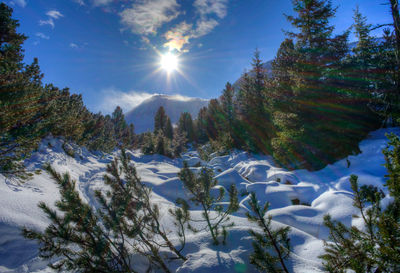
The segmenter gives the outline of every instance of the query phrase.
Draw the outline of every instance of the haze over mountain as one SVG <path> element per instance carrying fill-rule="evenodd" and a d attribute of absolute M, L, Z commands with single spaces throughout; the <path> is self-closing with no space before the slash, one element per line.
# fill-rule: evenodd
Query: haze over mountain
<path fill-rule="evenodd" d="M 155 114 L 161 105 L 165 108 L 166 113 L 170 118 L 172 123 L 177 123 L 182 112 L 186 112 L 190 113 L 194 119 L 196 118 L 198 113 L 201 108 L 207 106 L 209 100 L 198 98 L 185 97 L 178 95 L 167 95 L 157 94 L 145 100 L 140 104 L 127 113 L 125 117 L 127 122 L 134 124 L 136 133 L 142 133 L 148 131 L 152 131 L 154 127 L 154 118 Z"/>

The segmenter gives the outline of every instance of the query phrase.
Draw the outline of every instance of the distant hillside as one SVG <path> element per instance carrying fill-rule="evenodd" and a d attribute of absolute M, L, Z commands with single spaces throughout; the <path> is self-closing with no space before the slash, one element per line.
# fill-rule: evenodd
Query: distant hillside
<path fill-rule="evenodd" d="M 126 114 L 125 117 L 128 123 L 133 123 L 135 127 L 135 133 L 142 133 L 148 131 L 153 131 L 154 127 L 154 117 L 156 112 L 160 106 L 164 107 L 167 114 L 170 118 L 172 123 L 177 123 L 182 112 L 189 112 L 195 120 L 198 113 L 201 108 L 207 106 L 208 100 L 204 99 L 184 97 L 175 95 L 176 96 L 162 95 L 155 95 L 147 99 Z"/>

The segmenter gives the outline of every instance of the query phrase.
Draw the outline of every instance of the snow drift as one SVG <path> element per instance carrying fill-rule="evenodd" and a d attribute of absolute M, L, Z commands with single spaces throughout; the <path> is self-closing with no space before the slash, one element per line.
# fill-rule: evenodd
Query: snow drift
<path fill-rule="evenodd" d="M 239 151 L 223 156 L 215 156 L 208 162 L 201 161 L 196 151 L 189 151 L 179 159 L 171 159 L 158 155 L 148 156 L 135 151 L 129 152 L 143 182 L 153 188 L 153 202 L 158 202 L 161 212 L 163 225 L 170 231 L 170 237 L 174 238 L 174 228 L 168 216 L 168 208 L 174 207 L 174 201 L 179 197 L 187 197 L 177 176 L 184 159 L 193 166 L 199 162 L 213 169 L 220 186 L 227 188 L 232 182 L 244 193 L 255 192 L 261 202 L 271 202 L 271 208 L 269 212 L 273 217 L 273 225 L 291 225 L 290 237 L 293 252 L 288 264 L 291 272 L 322 272 L 321 262 L 317 257 L 323 253 L 323 240 L 328 238 L 328 231 L 323 225 L 323 216 L 328 213 L 335 219 L 348 225 L 358 223 L 351 216 L 357 212 L 352 205 L 352 194 L 350 190 L 349 175 L 354 174 L 358 175 L 360 185 L 369 184 L 383 188 L 385 171 L 384 158 L 381 151 L 387 144 L 385 133 L 394 132 L 399 134 L 400 130 L 391 128 L 374 131 L 367 139 L 360 143 L 361 154 L 347 157 L 351 164 L 348 168 L 346 158 L 317 172 L 310 172 L 305 170 L 291 171 L 275 167 L 272 160 L 266 156 L 258 156 Z M 21 235 L 21 227 L 44 229 L 49 223 L 37 206 L 40 200 L 52 206 L 59 196 L 56 185 L 45 172 L 34 175 L 33 179 L 23 183 L 0 176 L 0 272 L 53 272 L 37 256 L 37 243 L 24 239 Z M 248 257 L 252 250 L 248 228 L 255 227 L 246 220 L 245 213 L 248 208 L 248 194 L 239 197 L 241 209 L 232 217 L 236 225 L 229 233 L 227 246 L 214 246 L 208 233 L 189 234 L 187 247 L 184 252 L 189 257 L 185 263 L 172 263 L 170 268 L 177 272 L 256 272 L 255 268 L 248 263 Z M 94 154 L 82 149 L 77 151 L 74 158 L 65 154 L 62 148 L 62 139 L 44 139 L 37 152 L 26 162 L 29 169 L 34 170 L 48 162 L 59 172 L 69 172 L 77 182 L 76 186 L 83 199 L 94 205 L 93 191 L 104 188 L 103 177 L 106 165 L 112 160 L 114 154 L 108 155 Z M 202 213 L 194 210 L 193 215 Z"/>

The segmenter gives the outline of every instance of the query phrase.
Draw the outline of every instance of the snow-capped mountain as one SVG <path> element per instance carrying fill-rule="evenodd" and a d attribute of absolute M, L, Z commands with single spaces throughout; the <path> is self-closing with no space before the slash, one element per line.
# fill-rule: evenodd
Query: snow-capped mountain
<path fill-rule="evenodd" d="M 207 106 L 208 100 L 204 99 L 188 97 L 184 97 L 179 95 L 155 95 L 147 99 L 127 113 L 125 117 L 127 122 L 134 124 L 136 133 L 142 133 L 148 131 L 152 131 L 154 127 L 154 117 L 156 113 L 160 106 L 163 106 L 167 114 L 170 118 L 172 123 L 177 123 L 182 112 L 189 112 L 192 116 L 194 120 L 196 118 L 198 113 L 201 108 Z"/>

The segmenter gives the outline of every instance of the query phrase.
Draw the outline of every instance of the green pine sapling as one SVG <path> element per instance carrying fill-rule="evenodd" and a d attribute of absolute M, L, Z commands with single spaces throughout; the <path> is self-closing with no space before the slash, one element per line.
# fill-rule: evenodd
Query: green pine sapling
<path fill-rule="evenodd" d="M 41 246 L 38 254 L 44 259 L 58 258 L 57 262 L 53 262 L 49 265 L 59 271 L 69 270 L 87 272 L 138 272 L 137 265 L 132 258 L 135 255 L 146 257 L 150 268 L 155 267 L 165 272 L 170 272 L 166 262 L 166 258 L 160 251 L 170 249 L 173 259 L 187 260 L 168 238 L 166 233 L 159 221 L 159 207 L 150 201 L 151 190 L 142 183 L 138 177 L 135 168 L 129 161 L 128 155 L 122 150 L 119 159 L 115 158 L 107 167 L 107 173 L 104 177 L 105 183 L 109 186 L 109 190 L 104 194 L 97 190 L 95 195 L 100 207 L 97 211 L 80 198 L 79 194 L 75 189 L 75 182 L 71 180 L 68 174 L 62 176 L 49 166 L 46 168 L 60 188 L 61 199 L 56 202 L 56 210 L 52 210 L 43 202 L 38 205 L 45 213 L 52 222 L 43 233 L 27 229 L 23 231 L 24 236 L 30 239 L 37 240 Z"/>
<path fill-rule="evenodd" d="M 237 188 L 232 184 L 228 191 L 229 197 L 229 203 L 225 209 L 221 203 L 221 202 L 225 195 L 225 190 L 221 187 L 217 197 L 213 196 L 212 189 L 217 185 L 217 181 L 213 177 L 213 170 L 203 167 L 198 175 L 196 175 L 189 169 L 188 164 L 184 161 L 184 166 L 178 174 L 179 178 L 183 183 L 185 188 L 190 194 L 190 201 L 197 205 L 199 205 L 203 210 L 201 222 L 206 222 L 206 226 L 201 230 L 208 230 L 210 233 L 214 244 L 218 245 L 220 242 L 218 238 L 222 233 L 223 238 L 221 243 L 226 244 L 227 230 L 235 224 L 230 221 L 230 215 L 239 209 Z M 180 202 L 185 204 L 185 206 L 188 210 L 189 205 L 182 200 Z M 189 226 L 191 230 L 196 232 L 201 231 Z"/>
<path fill-rule="evenodd" d="M 290 248 L 290 240 L 288 236 L 290 229 L 289 227 L 283 227 L 274 230 L 271 226 L 272 216 L 265 217 L 269 207 L 269 203 L 267 201 L 263 207 L 261 207 L 256 197 L 255 193 L 251 193 L 249 203 L 251 211 L 246 213 L 248 220 L 256 223 L 262 229 L 263 233 L 259 233 L 254 230 L 249 231 L 254 240 L 253 243 L 254 252 L 250 256 L 250 263 L 256 266 L 257 269 L 263 272 L 282 272 L 289 273 L 285 263 L 289 256 L 291 251 Z M 275 254 L 271 254 L 271 248 Z"/>
<path fill-rule="evenodd" d="M 357 272 L 400 272 L 400 156 L 400 138 L 392 133 L 389 137 L 389 144 L 383 151 L 386 161 L 385 166 L 388 172 L 385 186 L 387 187 L 392 199 L 386 207 L 381 207 L 381 202 L 384 197 L 383 192 L 374 186 L 358 186 L 358 176 L 352 175 L 350 179 L 351 185 L 354 195 L 354 200 L 353 204 L 360 212 L 360 216 L 364 225 L 362 230 L 354 226 L 348 227 L 337 221 L 333 221 L 329 215 L 324 216 L 324 224 L 330 229 L 330 237 L 328 242 L 325 242 L 325 249 L 326 253 L 320 257 L 324 262 L 325 269 L 330 272 L 346 272 L 350 270 Z"/>

